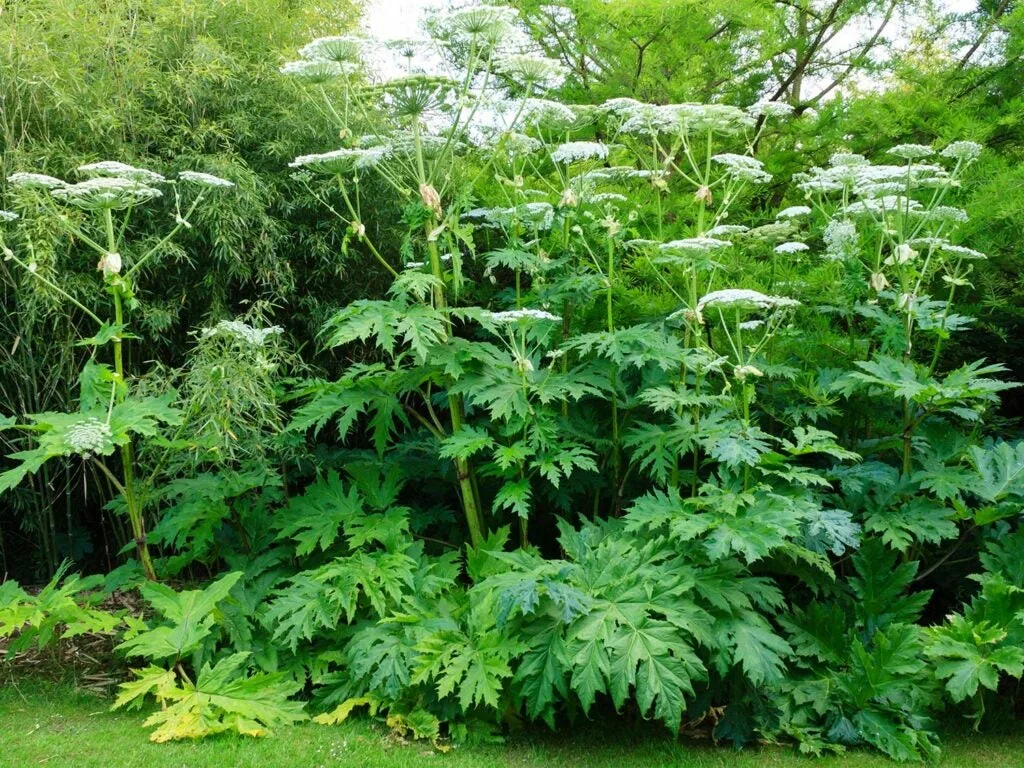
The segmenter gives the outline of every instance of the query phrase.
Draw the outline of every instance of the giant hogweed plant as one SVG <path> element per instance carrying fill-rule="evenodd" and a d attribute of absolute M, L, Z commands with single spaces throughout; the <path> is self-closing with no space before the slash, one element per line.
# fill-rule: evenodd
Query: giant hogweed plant
<path fill-rule="evenodd" d="M 922 579 L 950 556 L 941 543 L 1011 513 L 1015 502 L 978 491 L 978 476 L 1014 474 L 1003 444 L 954 450 L 931 439 L 944 424 L 977 425 L 1006 383 L 992 377 L 1001 367 L 977 363 L 949 372 L 940 368 L 943 341 L 970 321 L 954 312 L 954 300 L 981 254 L 954 242 L 963 213 L 947 204 L 980 146 L 957 141 L 941 151 L 943 164 L 919 162 L 935 150 L 909 145 L 892 149 L 899 163 L 878 165 L 844 153 L 798 180 L 811 205 L 791 205 L 763 224 L 751 213 L 753 196 L 771 178 L 752 150 L 785 106 L 649 105 L 619 98 L 598 107 L 576 107 L 543 98 L 557 66 L 535 56 L 504 50 L 507 10 L 480 6 L 437 21 L 443 47 L 463 57 L 461 75 L 443 77 L 416 71 L 416 46 L 408 43 L 405 74 L 382 81 L 358 60 L 365 42 L 353 37 L 319 39 L 283 70 L 318 86 L 346 144 L 339 149 L 295 159 L 304 179 L 394 282 L 388 299 L 358 301 L 339 312 L 323 330 L 327 345 L 343 350 L 360 343 L 376 351 L 335 380 L 311 382 L 293 427 L 321 431 L 332 421 L 343 440 L 364 425 L 378 454 L 434 444 L 437 458 L 451 460 L 471 550 L 469 591 L 414 606 L 395 594 L 390 621 L 337 630 L 340 606 L 320 615 L 309 610 L 339 589 L 330 565 L 300 574 L 276 599 L 273 623 L 303 621 L 292 643 L 335 635 L 352 649 L 327 663 L 325 702 L 341 702 L 329 722 L 363 704 L 437 727 L 424 708 L 443 720 L 514 709 L 552 722 L 562 707 L 587 709 L 604 693 L 619 707 L 632 695 L 642 710 L 677 728 L 688 707 L 730 706 L 718 733 L 742 741 L 755 732 L 793 735 L 812 751 L 866 742 L 901 760 L 933 754 L 928 713 L 938 700 L 922 653 L 941 654 L 915 626 L 927 594 L 914 592 L 906 609 L 883 618 L 854 608 L 892 567 L 889 549 L 903 554 L 906 576 L 891 588 L 893 600 L 919 578 L 916 557 L 934 557 Z M 542 559 L 527 523 L 552 527 L 543 510 L 592 519 L 580 532 L 562 525 L 561 551 L 580 535 L 616 549 L 601 562 L 650 562 L 646 588 L 624 586 L 629 611 L 608 597 L 605 574 L 583 577 L 583 564 Z M 801 615 L 772 590 L 796 578 L 833 595 L 847 632 L 826 654 L 801 639 Z M 369 173 L 393 187 L 409 231 L 400 254 L 385 254 L 372 243 L 358 192 Z M 846 319 L 848 369 L 816 370 L 798 335 L 803 303 Z M 892 437 L 851 431 L 836 405 L 844 396 L 853 405 L 888 396 L 895 405 Z M 827 307 L 809 287 L 784 280 L 798 271 L 848 287 L 845 306 Z M 863 582 L 836 591 L 833 559 L 848 556 L 866 534 L 873 538 L 857 562 Z M 823 664 L 837 685 L 813 693 L 790 682 L 819 674 Z M 713 574 L 753 579 L 733 603 Z M 1006 651 L 978 683 L 993 688 L 997 671 L 1020 672 Z M 504 553 L 503 522 L 518 526 L 519 552 Z M 706 578 L 712 607 L 688 592 Z M 660 317 L 649 315 L 651 296 L 668 306 Z M 743 288 L 732 281 L 746 265 L 753 266 Z M 893 676 L 891 691 L 876 685 L 882 673 Z M 746 256 L 767 253 L 766 268 Z M 799 298 L 779 294 L 788 282 Z"/>
<path fill-rule="evenodd" d="M 75 455 L 91 462 L 107 478 L 123 502 L 137 556 L 147 579 L 157 577 L 147 542 L 144 508 L 146 489 L 140 486 L 135 453 L 137 439 L 158 439 L 165 428 L 181 420 L 170 393 L 156 398 L 134 394 L 126 372 L 125 347 L 131 336 L 128 313 L 137 306 L 136 284 L 148 265 L 183 227 L 189 226 L 188 217 L 211 191 L 232 186 L 231 182 L 203 173 L 183 171 L 173 183 L 155 172 L 113 161 L 102 161 L 78 168 L 84 180 L 73 184 L 43 174 L 20 172 L 9 177 L 8 183 L 23 196 L 27 206 L 52 217 L 70 237 L 97 255 L 99 303 L 108 311 L 103 318 L 60 286 L 60 272 L 36 261 L 30 238 L 25 241 L 29 252 L 20 254 L 2 242 L 4 258 L 23 270 L 27 288 L 48 292 L 94 324 L 94 334 L 78 343 L 93 349 L 79 376 L 78 412 L 23 414 L 29 423 L 19 423 L 14 416 L 4 418 L 2 427 L 26 433 L 35 445 L 11 455 L 16 465 L 0 475 L 0 494 L 16 486 L 30 473 L 36 473 L 48 460 Z M 175 223 L 164 238 L 137 254 L 125 240 L 132 215 L 147 203 L 162 196 L 167 185 L 172 187 L 175 200 Z M 107 466 L 104 458 L 116 453 L 120 460 L 120 474 Z M 4 211 L 4 221 L 14 224 L 19 215 Z M 98 357 L 109 348 L 110 362 L 99 362 Z M 199 191 L 181 193 L 179 188 Z"/>
<path fill-rule="evenodd" d="M 942 367 L 942 344 L 967 322 L 952 304 L 978 254 L 955 242 L 960 212 L 948 205 L 961 174 L 981 148 L 954 142 L 936 163 L 923 163 L 931 148 L 896 147 L 899 163 L 876 165 L 845 153 L 799 180 L 808 199 L 764 221 L 757 212 L 769 175 L 752 151 L 789 110 L 778 105 L 646 105 L 626 99 L 580 108 L 544 98 L 557 66 L 506 47 L 510 12 L 484 5 L 439 18 L 433 27 L 464 68 L 443 76 L 417 71 L 419 43 L 403 44 L 404 74 L 383 80 L 359 61 L 365 40 L 321 38 L 283 69 L 320 89 L 345 146 L 294 160 L 297 173 L 393 283 L 387 297 L 346 306 L 324 327 L 324 342 L 352 360 L 336 380 L 312 380 L 298 390 L 292 430 L 367 439 L 372 451 L 340 448 L 305 492 L 287 497 L 275 483 L 244 503 L 222 491 L 213 524 L 184 497 L 198 488 L 223 488 L 218 478 L 196 478 L 165 525 L 167 541 L 235 572 L 200 592 L 145 588 L 163 619 L 126 639 L 125 651 L 157 662 L 124 689 L 122 701 L 161 700 L 155 739 L 189 737 L 232 728 L 252 735 L 301 715 L 282 700 L 307 682 L 323 723 L 338 722 L 359 706 L 385 713 L 395 729 L 438 742 L 522 716 L 551 723 L 592 710 L 602 698 L 621 710 L 629 701 L 676 732 L 684 722 L 711 721 L 719 739 L 790 738 L 812 753 L 868 743 L 899 760 L 936 754 L 932 715 L 945 696 L 982 705 L 1003 674 L 1021 674 L 1019 586 L 1008 529 L 1022 502 L 1020 446 L 980 440 L 982 417 L 1004 385 L 993 366 Z M 959 549 L 987 538 L 980 596 L 941 626 L 919 627 L 930 593 L 916 587 Z M 359 189 L 371 173 L 393 189 L 407 229 L 398 254 L 379 249 Z M 240 507 L 248 546 L 208 540 Z M 438 542 L 448 497 L 461 507 L 464 531 Z M 452 493 L 428 510 L 423 491 L 440 479 Z M 862 429 L 855 411 L 869 407 L 880 415 Z M 452 545 L 469 540 L 464 563 Z M 263 480 L 238 478 L 246 493 Z"/>

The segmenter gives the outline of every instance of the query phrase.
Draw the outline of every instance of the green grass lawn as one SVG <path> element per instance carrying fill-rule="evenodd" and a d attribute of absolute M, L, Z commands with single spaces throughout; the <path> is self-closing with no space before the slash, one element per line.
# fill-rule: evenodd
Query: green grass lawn
<path fill-rule="evenodd" d="M 511 738 L 506 745 L 461 747 L 442 755 L 423 745 L 405 745 L 388 736 L 386 730 L 367 718 L 329 727 L 310 724 L 282 729 L 267 739 L 224 736 L 203 741 L 159 745 L 150 743 L 141 725 L 143 714 L 108 712 L 109 700 L 52 684 L 8 684 L 0 690 L 0 767 L 21 768 L 38 765 L 83 768 L 227 768 L 299 768 L 325 766 L 340 768 L 512 768 L 546 766 L 561 768 L 712 768 L 784 768 L 788 766 L 861 768 L 895 765 L 881 757 L 863 752 L 851 752 L 842 757 L 817 760 L 801 757 L 791 749 L 768 747 L 737 752 L 727 748 L 670 739 L 655 727 L 628 727 L 624 722 L 593 724 L 557 736 L 538 730 Z M 941 765 L 968 768 L 1024 768 L 1024 735 L 1016 736 L 958 736 L 947 738 Z"/>

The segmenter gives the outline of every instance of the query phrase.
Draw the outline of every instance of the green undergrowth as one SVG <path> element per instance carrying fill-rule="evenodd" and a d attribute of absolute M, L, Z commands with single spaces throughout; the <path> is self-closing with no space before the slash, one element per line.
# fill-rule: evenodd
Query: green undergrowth
<path fill-rule="evenodd" d="M 208 768 L 258 766 L 325 766 L 371 768 L 416 768 L 427 765 L 448 768 L 495 768 L 540 766 L 618 768 L 670 766 L 674 768 L 828 766 L 859 768 L 894 765 L 882 756 L 852 750 L 840 758 L 811 759 L 779 746 L 735 750 L 695 740 L 672 740 L 658 727 L 622 719 L 590 721 L 556 735 L 535 728 L 516 733 L 503 745 L 463 745 L 444 755 L 419 744 L 408 745 L 392 736 L 384 724 L 364 717 L 329 727 L 306 724 L 278 729 L 273 738 L 261 739 L 228 736 L 160 745 L 149 742 L 139 726 L 146 713 L 110 713 L 108 699 L 49 681 L 8 681 L 0 691 L 0 766 L 74 766 L 78 768 L 115 768 L 127 766 Z M 945 734 L 943 754 L 938 765 L 969 768 L 1024 766 L 1024 736 L 1005 734 L 965 735 Z"/>

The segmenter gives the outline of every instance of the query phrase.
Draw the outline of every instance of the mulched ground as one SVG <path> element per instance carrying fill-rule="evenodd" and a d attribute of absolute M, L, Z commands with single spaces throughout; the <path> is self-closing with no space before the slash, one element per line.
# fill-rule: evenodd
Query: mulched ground
<path fill-rule="evenodd" d="M 26 677 L 48 679 L 60 682 L 73 682 L 76 687 L 99 694 L 107 695 L 116 689 L 117 685 L 130 677 L 125 661 L 113 651 L 118 640 L 113 636 L 87 633 L 68 639 L 59 639 L 41 651 L 34 648 L 8 654 L 8 639 L 0 638 L 0 685 L 11 683 Z M 114 613 L 125 612 L 135 616 L 143 616 L 145 605 L 136 591 L 116 591 L 94 607 Z M 41 588 L 22 587 L 30 594 L 36 594 Z"/>

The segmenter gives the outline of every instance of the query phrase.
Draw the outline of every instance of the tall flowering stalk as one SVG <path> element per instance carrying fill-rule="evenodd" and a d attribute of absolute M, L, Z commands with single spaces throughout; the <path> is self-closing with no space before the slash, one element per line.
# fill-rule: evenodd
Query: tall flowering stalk
<path fill-rule="evenodd" d="M 38 263 L 20 257 L 4 245 L 4 255 L 40 284 L 74 306 L 97 325 L 95 335 L 86 342 L 96 346 L 111 344 L 113 368 L 106 379 L 97 372 L 109 385 L 109 400 L 104 411 L 91 406 L 84 388 L 80 414 L 29 414 L 35 424 L 23 427 L 37 437 L 38 448 L 17 455 L 24 462 L 0 477 L 0 492 L 12 487 L 51 457 L 75 454 L 88 458 L 121 494 L 129 521 L 136 552 L 146 578 L 157 579 L 147 540 L 143 495 L 136 476 L 134 449 L 135 434 L 152 434 L 157 422 L 172 423 L 178 416 L 166 402 L 132 398 L 125 367 L 125 341 L 128 337 L 126 309 L 138 303 L 133 291 L 137 275 L 183 227 L 208 190 L 234 186 L 231 182 L 203 173 L 184 171 L 174 183 L 157 173 L 111 160 L 82 166 L 77 170 L 84 180 L 74 184 L 39 174 L 18 172 L 7 179 L 15 188 L 46 193 L 41 202 L 48 206 L 54 218 L 70 237 L 96 253 L 104 292 L 110 297 L 112 318 L 103 319 L 42 272 Z M 126 232 L 130 213 L 137 207 L 160 197 L 168 184 L 174 184 L 176 224 L 166 236 L 127 265 L 122 254 L 125 244 L 118 232 Z M 59 206 L 73 207 L 96 219 L 102 234 L 98 239 L 87 232 Z M 177 183 L 197 186 L 201 190 L 183 213 Z M 120 457 L 121 475 L 119 479 L 100 458 L 117 450 Z M 119 227 L 115 225 L 115 212 L 125 217 Z"/>
<path fill-rule="evenodd" d="M 949 193 L 960 185 L 964 171 L 979 158 L 982 147 L 970 141 L 955 141 L 939 152 L 927 145 L 901 144 L 888 150 L 895 163 L 873 164 L 858 154 L 836 153 L 826 168 L 817 167 L 799 177 L 799 185 L 815 208 L 830 219 L 824 235 L 830 257 L 866 275 L 866 286 L 874 297 L 870 301 L 883 306 L 900 319 L 901 335 L 881 348 L 882 356 L 895 352 L 908 376 L 914 367 L 917 330 L 926 329 L 934 336 L 934 346 L 923 376 L 930 379 L 935 372 L 945 338 L 970 321 L 951 312 L 957 289 L 968 285 L 973 261 L 984 259 L 984 254 L 952 242 L 959 225 L 967 221 L 967 212 L 944 203 Z M 899 437 L 902 471 L 907 476 L 911 471 L 915 430 L 931 411 L 916 404 L 913 391 L 901 396 L 902 428 Z M 946 299 L 934 301 L 928 293 L 937 280 L 945 285 Z M 879 374 L 878 368 L 863 375 Z M 944 164 L 930 161 L 937 156 Z"/>

